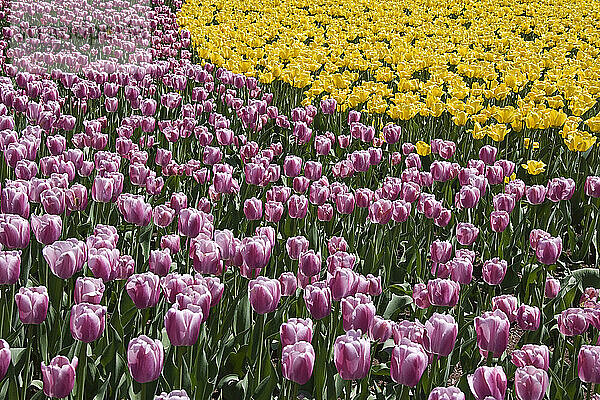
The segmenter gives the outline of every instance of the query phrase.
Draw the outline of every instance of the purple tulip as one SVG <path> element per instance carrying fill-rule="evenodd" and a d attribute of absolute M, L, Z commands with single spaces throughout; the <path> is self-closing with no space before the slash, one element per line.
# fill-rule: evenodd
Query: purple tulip
<path fill-rule="evenodd" d="M 429 395 L 428 400 L 465 400 L 465 396 L 463 392 L 459 388 L 452 386 L 448 387 L 438 387 L 433 389 Z"/>
<path fill-rule="evenodd" d="M 87 343 L 97 340 L 102 334 L 105 328 L 105 316 L 107 311 L 106 307 L 95 304 L 87 303 L 78 303 L 72 307 L 70 318 L 70 329 L 74 339 Z"/>
<path fill-rule="evenodd" d="M 596 176 L 588 176 L 586 179 L 584 187 L 585 194 L 590 197 L 595 198 L 599 198 L 600 196 L 600 177 Z"/>
<path fill-rule="evenodd" d="M 510 221 L 509 213 L 505 211 L 493 211 L 490 215 L 490 223 L 492 231 L 499 233 L 504 231 L 507 227 Z"/>
<path fill-rule="evenodd" d="M 302 253 L 299 258 L 299 269 L 305 276 L 310 277 L 320 274 L 322 262 L 320 254 L 315 253 L 313 249 Z"/>
<path fill-rule="evenodd" d="M 486 145 L 481 148 L 479 152 L 479 156 L 480 160 L 481 160 L 488 165 L 493 165 L 496 159 L 496 157 L 498 150 L 497 148 L 489 145 Z"/>
<path fill-rule="evenodd" d="M 369 332 L 369 335 L 372 340 L 380 343 L 384 343 L 384 342 L 392 337 L 392 330 L 393 322 L 389 320 L 386 320 L 378 316 L 375 316 Z"/>
<path fill-rule="evenodd" d="M 137 308 L 143 309 L 155 306 L 158 302 L 160 297 L 160 280 L 159 276 L 151 272 L 146 272 L 146 273 L 131 275 L 127 281 L 126 290 L 132 300 Z"/>
<path fill-rule="evenodd" d="M 432 305 L 429 300 L 429 296 L 427 288 L 427 285 L 423 283 L 419 283 L 414 285 L 412 295 L 413 301 L 418 308 L 425 309 Z"/>
<path fill-rule="evenodd" d="M 540 324 L 541 317 L 541 313 L 540 308 L 533 306 L 522 304 L 517 311 L 517 323 L 521 329 L 525 330 L 534 331 L 538 329 Z"/>
<path fill-rule="evenodd" d="M 18 280 L 20 275 L 21 255 L 20 251 L 0 251 L 0 284 L 7 284 L 11 285 L 16 283 Z"/>
<path fill-rule="evenodd" d="M 259 276 L 259 277 L 249 282 L 248 286 L 250 303 L 254 311 L 260 314 L 265 314 L 274 311 L 278 306 L 281 295 L 281 286 L 278 280 Z"/>
<path fill-rule="evenodd" d="M 514 322 L 517 318 L 518 300 L 517 298 L 511 295 L 500 295 L 492 298 L 492 312 L 498 309 L 504 312 L 510 322 Z"/>
<path fill-rule="evenodd" d="M 142 335 L 131 340 L 128 345 L 127 354 L 128 368 L 134 380 L 140 383 L 145 383 L 157 380 L 162 371 L 164 362 L 164 349 L 161 341 L 157 339 L 153 340 L 144 335 Z"/>
<path fill-rule="evenodd" d="M 456 203 L 462 208 L 472 208 L 476 207 L 479 201 L 481 195 L 480 191 L 477 187 L 469 185 L 461 187 L 458 194 Z"/>
<path fill-rule="evenodd" d="M 525 344 L 520 350 L 514 350 L 511 354 L 511 360 L 514 365 L 518 367 L 524 367 L 529 365 L 546 370 L 548 370 L 550 353 L 548 347 L 544 345 Z"/>
<path fill-rule="evenodd" d="M 362 335 L 360 331 L 349 330 L 346 334 L 337 337 L 334 344 L 334 361 L 336 368 L 339 373 L 341 378 L 345 380 L 355 380 L 364 378 L 367 375 L 370 368 L 371 358 L 369 341 L 361 337 Z"/>
<path fill-rule="evenodd" d="M 519 400 L 542 400 L 545 396 L 549 383 L 549 379 L 547 371 L 531 366 L 517 368 L 515 375 L 515 391 Z"/>
<path fill-rule="evenodd" d="M 571 178 L 564 178 L 560 177 L 558 178 L 554 178 L 548 181 L 547 186 L 547 198 L 554 202 L 557 202 L 561 200 L 569 200 L 573 196 L 575 189 L 575 181 Z"/>
<path fill-rule="evenodd" d="M 445 263 L 449 261 L 452 255 L 452 246 L 450 242 L 445 241 L 435 240 L 430 247 L 430 254 L 432 262 L 439 263 Z"/>
<path fill-rule="evenodd" d="M 474 317 L 475 329 L 477 336 L 477 343 L 480 350 L 485 356 L 489 351 L 496 357 L 500 357 L 507 347 L 509 338 L 510 322 L 505 313 L 500 310 L 496 310 L 492 312 L 485 312 L 479 317 Z"/>
<path fill-rule="evenodd" d="M 359 293 L 354 296 L 344 297 L 341 302 L 341 306 L 343 323 L 343 328 L 345 331 L 354 330 L 359 330 L 366 333 L 370 331 L 376 311 L 375 307 L 372 302 L 370 296 Z"/>
<path fill-rule="evenodd" d="M 245 217 L 249 220 L 258 220 L 262 218 L 263 209 L 263 205 L 261 200 L 257 198 L 253 197 L 245 200 L 243 209 Z"/>
<path fill-rule="evenodd" d="M 566 336 L 575 336 L 579 335 L 583 333 L 588 329 L 589 325 L 589 320 L 586 314 L 584 309 L 578 308 L 570 308 L 565 310 L 558 315 L 558 320 L 557 320 L 560 333 Z"/>
<path fill-rule="evenodd" d="M 285 378 L 294 382 L 300 385 L 306 384 L 312 375 L 315 359 L 315 353 L 312 345 L 306 341 L 299 341 L 284 347 L 282 351 L 282 373 Z"/>
<path fill-rule="evenodd" d="M 183 390 L 174 390 L 168 393 L 164 392 L 163 392 L 154 399 L 156 400 L 190 400 L 189 396 L 188 396 L 186 391 L 182 389 Z"/>
<path fill-rule="evenodd" d="M 458 325 L 455 320 L 451 315 L 434 313 L 425 324 L 424 348 L 430 353 L 442 356 L 448 356 L 453 350 L 458 332 Z"/>
<path fill-rule="evenodd" d="M 119 250 L 104 247 L 102 248 L 90 248 L 88 252 L 88 266 L 95 278 L 100 278 L 105 282 L 116 278 L 115 275 L 120 259 L 119 254 Z"/>
<path fill-rule="evenodd" d="M 458 223 L 456 229 L 456 236 L 457 240 L 461 245 L 468 246 L 472 245 L 477 238 L 479 233 L 479 229 L 473 225 L 469 223 Z"/>
<path fill-rule="evenodd" d="M 526 196 L 527 200 L 530 204 L 534 204 L 534 205 L 543 203 L 546 197 L 547 189 L 545 186 L 539 185 L 534 185 L 527 188 L 526 191 Z"/>
<path fill-rule="evenodd" d="M 596 384 L 600 384 L 600 346 L 582 345 L 578 355 L 578 374 L 579 378 L 582 382 Z"/>
<path fill-rule="evenodd" d="M 558 294 L 560 290 L 560 281 L 551 277 L 546 278 L 545 287 L 545 296 L 550 299 L 555 298 Z"/>
<path fill-rule="evenodd" d="M 540 238 L 537 243 L 536 250 L 536 257 L 538 261 L 546 265 L 550 265 L 555 264 L 559 257 L 562 251 L 562 239 L 559 237 L 555 238 L 552 237 L 548 238 Z"/>
<path fill-rule="evenodd" d="M 4 378 L 6 374 L 11 362 L 11 353 L 10 348 L 8 344 L 4 339 L 0 339 L 0 380 Z"/>
<path fill-rule="evenodd" d="M 426 369 L 429 363 L 429 359 L 423 347 L 419 344 L 404 338 L 395 346 L 392 352 L 390 371 L 391 377 L 394 382 L 410 387 L 416 386 L 420 380 L 423 373 Z"/>
<path fill-rule="evenodd" d="M 490 285 L 499 285 L 503 280 L 505 276 L 508 266 L 507 262 L 496 257 L 490 260 L 485 261 L 482 268 L 482 272 L 483 280 Z"/>
<path fill-rule="evenodd" d="M 46 396 L 54 398 L 63 398 L 69 396 L 73 389 L 76 376 L 76 370 L 78 363 L 78 358 L 76 357 L 70 362 L 67 357 L 61 356 L 55 356 L 46 367 L 44 362 L 41 363 L 41 369 L 43 381 L 43 391 Z"/>
<path fill-rule="evenodd" d="M 83 303 L 100 304 L 105 290 L 105 286 L 101 279 L 94 278 L 88 277 L 78 277 L 75 283 L 74 292 L 74 299 L 76 304 Z"/>
<path fill-rule="evenodd" d="M 308 250 L 309 244 L 308 240 L 303 236 L 297 236 L 295 237 L 291 237 L 287 239 L 286 244 L 287 253 L 290 258 L 295 260 L 299 259 L 301 254 Z"/>
<path fill-rule="evenodd" d="M 46 319 L 48 308 L 49 299 L 46 287 L 42 286 L 27 288 L 22 286 L 14 297 L 19 311 L 19 318 L 23 324 L 41 324 Z"/>
<path fill-rule="evenodd" d="M 494 367 L 483 366 L 476 369 L 473 375 L 469 375 L 467 378 L 471 391 L 477 400 L 504 400 L 507 388 L 507 378 L 502 367 L 498 366 Z"/>
<path fill-rule="evenodd" d="M 280 335 L 282 348 L 296 343 L 302 341 L 311 342 L 313 333 L 313 324 L 311 319 L 290 318 L 287 322 L 283 323 L 280 327 Z"/>
<path fill-rule="evenodd" d="M 188 309 L 179 309 L 177 302 L 169 309 L 165 315 L 164 322 L 168 337 L 172 345 L 177 346 L 193 346 L 197 341 L 199 335 L 201 323 L 203 322 L 203 314 L 200 308 Z"/>
<path fill-rule="evenodd" d="M 65 279 L 69 278 L 82 269 L 87 257 L 85 243 L 76 239 L 72 238 L 64 241 L 57 241 L 43 248 L 42 253 L 52 272 L 60 278 Z"/>
<path fill-rule="evenodd" d="M 427 285 L 427 289 L 429 301 L 431 305 L 454 307 L 458 302 L 460 290 L 460 286 L 458 283 L 451 280 L 443 279 L 436 279 L 428 281 Z"/>
<path fill-rule="evenodd" d="M 150 254 L 149 263 L 149 270 L 154 273 L 160 276 L 166 276 L 168 273 L 172 262 L 170 252 L 169 250 L 151 250 Z"/>
<path fill-rule="evenodd" d="M 317 320 L 321 319 L 329 315 L 332 309 L 332 297 L 330 288 L 323 285 L 313 284 L 315 285 L 307 285 L 304 289 L 303 297 L 307 308 L 312 317 Z"/>

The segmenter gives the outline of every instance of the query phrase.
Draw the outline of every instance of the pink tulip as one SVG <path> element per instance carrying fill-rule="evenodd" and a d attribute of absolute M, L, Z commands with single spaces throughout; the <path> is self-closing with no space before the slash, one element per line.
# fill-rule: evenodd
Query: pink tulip
<path fill-rule="evenodd" d="M 442 356 L 448 356 L 453 350 L 458 332 L 458 325 L 455 320 L 451 315 L 434 313 L 425 324 L 424 348 L 430 353 Z"/>
<path fill-rule="evenodd" d="M 499 285 L 503 280 L 505 276 L 508 266 L 507 262 L 496 257 L 490 260 L 485 261 L 483 265 L 482 272 L 483 280 L 487 283 L 491 285 Z"/>
<path fill-rule="evenodd" d="M 76 304 L 83 303 L 100 304 L 105 290 L 105 286 L 101 279 L 94 278 L 88 277 L 78 277 L 75 283 L 74 292 L 74 299 Z"/>
<path fill-rule="evenodd" d="M 11 361 L 11 353 L 10 348 L 8 344 L 4 339 L 0 339 L 0 380 L 4 378 L 10 365 Z"/>
<path fill-rule="evenodd" d="M 46 319 L 48 308 L 49 299 L 46 287 L 42 286 L 28 288 L 21 287 L 15 297 L 20 319 L 23 324 L 41 324 Z"/>
<path fill-rule="evenodd" d="M 529 365 L 546 370 L 548 370 L 550 353 L 548 347 L 544 345 L 525 344 L 520 350 L 514 350 L 511 355 L 511 360 L 514 365 L 518 367 L 524 367 Z"/>
<path fill-rule="evenodd" d="M 307 308 L 312 317 L 317 320 L 321 319 L 329 315 L 332 310 L 332 296 L 329 287 L 316 283 L 312 285 L 307 285 L 304 289 L 303 297 Z"/>
<path fill-rule="evenodd" d="M 285 378 L 294 382 L 300 385 L 303 385 L 308 382 L 312 374 L 315 360 L 315 353 L 312 345 L 306 341 L 299 341 L 284 347 L 282 351 L 282 373 Z"/>
<path fill-rule="evenodd" d="M 128 345 L 127 352 L 127 359 L 129 371 L 136 382 L 145 383 L 157 380 L 162 371 L 164 362 L 164 351 L 162 342 L 157 339 L 153 340 L 144 335 L 142 335 L 131 340 Z"/>
<path fill-rule="evenodd" d="M 143 309 L 155 306 L 158 302 L 160 297 L 160 280 L 159 276 L 154 274 L 151 272 L 140 274 L 130 276 L 127 282 L 126 287 L 127 292 L 137 308 Z"/>
<path fill-rule="evenodd" d="M 507 347 L 509 338 L 510 322 L 505 313 L 500 310 L 495 310 L 497 311 L 483 313 L 481 317 L 475 317 L 475 330 L 477 334 L 477 343 L 480 350 L 484 355 L 490 352 L 496 357 L 500 357 Z"/>
<path fill-rule="evenodd" d="M 502 367 L 498 366 L 494 367 L 483 366 L 476 369 L 474 374 L 467 377 L 467 378 L 471 391 L 477 400 L 503 400 L 505 397 L 507 386 L 507 378 Z"/>
<path fill-rule="evenodd" d="M 369 370 L 371 361 L 370 346 L 368 340 L 361 337 L 361 332 L 350 330 L 344 335 L 338 336 L 335 341 L 334 348 L 334 361 L 336 368 L 340 374 L 340 377 L 345 380 L 353 380 L 365 378 Z"/>
<path fill-rule="evenodd" d="M 74 386 L 76 375 L 76 370 L 78 363 L 78 358 L 76 357 L 70 362 L 67 357 L 61 356 L 55 356 L 47 366 L 43 361 L 41 364 L 41 369 L 43 381 L 43 391 L 46 396 L 54 398 L 63 398 L 70 395 Z"/>
<path fill-rule="evenodd" d="M 74 339 L 87 343 L 97 340 L 102 334 L 105 328 L 105 323 L 106 307 L 95 304 L 87 303 L 78 303 L 73 306 L 71 310 L 70 321 L 70 329 Z"/>
<path fill-rule="evenodd" d="M 18 280 L 20 275 L 21 255 L 20 251 L 0 251 L 0 284 L 7 284 L 11 285 L 16 283 Z"/>
<path fill-rule="evenodd" d="M 312 320 L 308 319 L 291 318 L 280 326 L 280 335 L 282 348 L 296 343 L 301 341 L 312 342 L 313 326 Z"/>
<path fill-rule="evenodd" d="M 197 341 L 199 334 L 201 324 L 203 320 L 203 315 L 201 309 L 197 308 L 192 311 L 191 309 L 179 309 L 177 302 L 169 309 L 165 315 L 164 322 L 168 337 L 172 345 L 177 346 L 193 346 Z"/>
<path fill-rule="evenodd" d="M 532 366 L 518 367 L 515 373 L 515 391 L 519 400 L 541 400 L 544 398 L 549 385 L 549 378 L 546 371 Z"/>
<path fill-rule="evenodd" d="M 281 286 L 278 280 L 274 279 L 270 279 L 260 276 L 259 277 L 249 282 L 248 286 L 250 303 L 254 311 L 260 314 L 265 314 L 274 311 L 278 306 L 281 295 Z"/>
<path fill-rule="evenodd" d="M 541 312 L 539 308 L 534 306 L 530 306 L 522 304 L 517 311 L 517 323 L 521 329 L 525 330 L 534 331 L 538 329 L 540 324 L 541 316 Z"/>
<path fill-rule="evenodd" d="M 423 373 L 428 365 L 428 357 L 423 348 L 420 344 L 412 342 L 404 337 L 397 346 L 393 348 L 391 359 L 390 373 L 393 381 L 409 387 L 415 387 L 420 380 Z"/>

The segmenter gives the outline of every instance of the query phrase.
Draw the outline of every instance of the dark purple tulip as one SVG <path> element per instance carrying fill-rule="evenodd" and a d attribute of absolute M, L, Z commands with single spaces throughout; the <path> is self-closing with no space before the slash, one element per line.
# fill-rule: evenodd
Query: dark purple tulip
<path fill-rule="evenodd" d="M 166 276 L 170 269 L 172 262 L 170 252 L 167 248 L 167 250 L 151 250 L 150 254 L 149 263 L 149 270 L 154 273 L 160 276 Z"/>
<path fill-rule="evenodd" d="M 560 290 L 560 281 L 551 277 L 546 278 L 545 287 L 545 296 L 550 299 L 555 298 L 558 294 Z"/>
<path fill-rule="evenodd" d="M 509 213 L 505 211 L 493 211 L 490 216 L 490 223 L 492 231 L 499 233 L 504 231 L 507 227 L 510 221 Z"/>
<path fill-rule="evenodd" d="M 493 165 L 496 159 L 496 157 L 498 150 L 497 148 L 489 145 L 486 145 L 481 148 L 479 152 L 479 156 L 480 160 L 481 160 L 488 165 Z"/>
<path fill-rule="evenodd" d="M 95 304 L 87 303 L 78 303 L 72 307 L 70 317 L 70 329 L 74 339 L 87 343 L 97 340 L 102 334 L 105 328 L 105 323 L 106 307 Z"/>
<path fill-rule="evenodd" d="M 600 177 L 596 176 L 588 176 L 586 179 L 584 187 L 585 193 L 588 197 L 596 198 L 600 197 Z"/>
<path fill-rule="evenodd" d="M 555 264 L 559 257 L 562 251 L 562 239 L 559 237 L 555 238 L 552 237 L 548 238 L 540 238 L 537 243 L 536 250 L 536 257 L 538 261 L 544 264 L 549 265 Z"/>
<path fill-rule="evenodd" d="M 539 204 L 543 203 L 546 197 L 547 187 L 540 185 L 534 185 L 527 188 L 526 191 L 526 197 L 528 202 L 532 204 Z"/>
<path fill-rule="evenodd" d="M 452 246 L 450 242 L 445 241 L 435 240 L 430 247 L 430 254 L 432 262 L 439 263 L 445 263 L 449 261 L 452 255 Z"/>
<path fill-rule="evenodd" d="M 583 345 L 580 350 L 578 356 L 578 374 L 579 378 L 582 382 L 596 384 L 600 384 L 600 346 Z"/>

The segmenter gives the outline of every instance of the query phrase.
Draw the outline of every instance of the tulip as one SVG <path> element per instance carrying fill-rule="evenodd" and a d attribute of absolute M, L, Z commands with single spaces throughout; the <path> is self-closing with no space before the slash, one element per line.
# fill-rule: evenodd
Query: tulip
<path fill-rule="evenodd" d="M 159 276 L 151 272 L 146 272 L 148 273 L 137 274 L 130 276 L 126 285 L 126 291 L 138 309 L 143 309 L 155 306 L 158 302 L 160 297 L 160 280 Z"/>
<path fill-rule="evenodd" d="M 452 386 L 448 387 L 437 387 L 432 390 L 429 395 L 428 400 L 465 400 L 465 396 L 463 392 L 459 388 Z"/>
<path fill-rule="evenodd" d="M 151 250 L 150 254 L 149 263 L 149 270 L 154 273 L 160 276 L 166 276 L 168 273 L 172 262 L 170 252 L 169 250 Z"/>
<path fill-rule="evenodd" d="M 166 235 L 162 237 L 161 236 L 160 245 L 161 249 L 168 249 L 174 254 L 178 253 L 180 250 L 180 239 L 179 235 L 175 234 L 173 235 Z"/>
<path fill-rule="evenodd" d="M 517 323 L 521 329 L 526 330 L 534 331 L 538 329 L 540 324 L 541 316 L 541 312 L 539 308 L 534 306 L 530 306 L 522 304 L 517 311 Z"/>
<path fill-rule="evenodd" d="M 546 278 L 545 287 L 545 296 L 550 299 L 555 298 L 558 294 L 560 290 L 560 281 L 551 277 Z"/>
<path fill-rule="evenodd" d="M 509 213 L 505 211 L 493 211 L 490 216 L 490 221 L 491 229 L 495 232 L 499 233 L 504 231 L 507 227 L 510 221 Z"/>
<path fill-rule="evenodd" d="M 280 326 L 280 335 L 282 348 L 296 343 L 301 341 L 312 342 L 313 326 L 312 320 L 308 319 L 291 318 Z"/>
<path fill-rule="evenodd" d="M 489 165 L 493 165 L 496 159 L 496 157 L 498 150 L 497 148 L 489 145 L 485 145 L 480 149 L 479 153 L 479 157 L 485 164 Z"/>
<path fill-rule="evenodd" d="M 106 248 L 90 248 L 88 256 L 88 266 L 96 278 L 101 278 L 105 282 L 115 278 L 115 272 L 119 263 L 119 250 Z"/>
<path fill-rule="evenodd" d="M 473 375 L 469 375 L 467 378 L 471 391 L 477 400 L 504 400 L 507 388 L 507 378 L 502 367 L 498 366 L 494 367 L 483 366 L 476 369 Z"/>
<path fill-rule="evenodd" d="M 341 378 L 345 380 L 354 380 L 361 379 L 367 376 L 370 366 L 371 361 L 370 346 L 368 340 L 361 337 L 361 332 L 350 330 L 346 334 L 337 337 L 334 344 L 334 361 L 336 368 L 339 373 Z"/>
<path fill-rule="evenodd" d="M 262 218 L 263 208 L 262 201 L 259 199 L 254 197 L 245 200 L 243 209 L 245 217 L 249 220 L 257 220 Z"/>
<path fill-rule="evenodd" d="M 517 298 L 511 295 L 501 295 L 492 298 L 492 310 L 494 311 L 498 309 L 504 312 L 510 322 L 514 322 L 517 318 L 518 300 Z"/>
<path fill-rule="evenodd" d="M 440 306 L 447 306 L 451 307 L 455 306 L 458 302 L 460 289 L 460 285 L 458 283 L 451 280 L 443 279 L 436 279 L 428 281 L 427 285 L 427 291 L 430 304 Z"/>
<path fill-rule="evenodd" d="M 87 257 L 85 244 L 77 239 L 72 238 L 64 241 L 58 241 L 43 248 L 42 253 L 52 272 L 60 278 L 65 279 L 69 278 L 82 269 Z"/>
<path fill-rule="evenodd" d="M 74 292 L 74 299 L 76 304 L 83 303 L 100 304 L 103 294 L 105 290 L 105 286 L 101 279 L 94 278 L 88 277 L 78 277 L 75 283 Z"/>
<path fill-rule="evenodd" d="M 577 364 L 579 378 L 582 382 L 596 384 L 600 383 L 600 346 L 582 345 L 578 355 L 578 366 Z"/>
<path fill-rule="evenodd" d="M 474 317 L 475 329 L 477 336 L 477 343 L 480 350 L 484 355 L 491 351 L 494 357 L 500 357 L 507 347 L 509 338 L 510 322 L 505 313 L 500 310 L 496 310 L 492 312 L 485 312 L 479 317 Z"/>
<path fill-rule="evenodd" d="M 117 206 L 125 221 L 138 226 L 147 226 L 152 218 L 152 208 L 150 204 L 146 203 L 144 197 L 140 195 L 134 195 L 126 193 L 118 196 Z"/>
<path fill-rule="evenodd" d="M 530 233 L 529 237 L 530 245 L 533 250 L 536 250 L 538 242 L 542 239 L 552 238 L 551 237 L 551 235 L 547 232 L 540 229 L 533 229 Z"/>
<path fill-rule="evenodd" d="M 526 193 L 526 197 L 528 202 L 532 204 L 539 204 L 543 203 L 546 197 L 547 189 L 545 186 L 539 185 L 534 185 L 527 188 Z"/>
<path fill-rule="evenodd" d="M 334 271 L 332 277 L 328 281 L 328 286 L 330 287 L 333 300 L 338 301 L 345 297 L 352 295 L 356 292 L 356 286 L 358 282 L 356 273 L 348 268 L 341 268 Z"/>
<path fill-rule="evenodd" d="M 424 341 L 425 331 L 425 326 L 418 321 L 413 321 L 401 320 L 392 326 L 392 330 L 395 344 L 400 344 L 403 338 L 410 340 L 411 342 L 418 343 L 422 345 Z"/>
<path fill-rule="evenodd" d="M 24 218 L 29 218 L 30 210 L 30 206 L 27 189 L 14 185 L 16 186 L 7 186 L 2 188 L 1 203 L 1 209 L 3 213 L 12 214 L 16 214 Z"/>
<path fill-rule="evenodd" d="M 299 258 L 299 269 L 305 276 L 310 277 L 320 274 L 322 262 L 320 254 L 315 253 L 313 249 L 302 253 Z"/>
<path fill-rule="evenodd" d="M 164 349 L 161 341 L 157 339 L 153 340 L 144 335 L 142 335 L 131 340 L 128 345 L 127 356 L 128 368 L 134 380 L 140 383 L 145 383 L 157 380 L 163 370 L 164 356 Z"/>
<path fill-rule="evenodd" d="M 31 287 L 29 288 L 21 287 L 15 297 L 16 304 L 19 311 L 19 318 L 23 324 L 41 324 L 46 319 L 48 308 L 49 299 L 46 287 L 42 286 L 37 287 Z"/>
<path fill-rule="evenodd" d="M 333 254 L 338 251 L 347 251 L 348 249 L 348 245 L 346 241 L 343 237 L 333 236 L 328 241 L 327 245 L 329 254 Z"/>
<path fill-rule="evenodd" d="M 393 381 L 409 387 L 415 387 L 420 380 L 423 373 L 427 367 L 429 359 L 422 346 L 407 339 L 403 338 L 398 345 L 393 348 L 391 359 L 390 373 Z"/>
<path fill-rule="evenodd" d="M 74 357 L 70 363 L 67 357 L 61 356 L 56 356 L 50 361 L 49 365 L 46 366 L 44 362 L 41 363 L 41 369 L 43 381 L 43 391 L 46 396 L 54 398 L 63 398 L 70 395 L 74 386 L 76 375 L 76 370 L 78 363 L 78 358 Z"/>
<path fill-rule="evenodd" d="M 11 285 L 16 283 L 18 280 L 20 275 L 21 255 L 20 251 L 0 251 L 0 284 L 7 284 Z"/>
<path fill-rule="evenodd" d="M 174 390 L 168 393 L 164 392 L 157 396 L 154 400 L 190 400 L 189 396 L 188 396 L 186 391 L 182 389 L 183 390 Z"/>
<path fill-rule="evenodd" d="M 588 176 L 586 179 L 584 187 L 585 194 L 590 197 L 595 198 L 596 198 L 600 197 L 600 177 L 596 176 Z"/>
<path fill-rule="evenodd" d="M 483 280 L 487 283 L 491 285 L 499 285 L 503 280 L 505 276 L 508 266 L 507 262 L 505 260 L 501 260 L 496 257 L 490 260 L 485 261 L 483 265 L 482 272 Z"/>
<path fill-rule="evenodd" d="M 493 198 L 493 202 L 494 210 L 499 211 L 505 211 L 511 213 L 515 207 L 516 201 L 512 195 L 503 193 L 498 193 Z"/>
<path fill-rule="evenodd" d="M 479 189 L 474 186 L 467 185 L 461 187 L 458 194 L 456 203 L 462 208 L 472 208 L 476 207 L 479 201 L 481 195 Z"/>
<path fill-rule="evenodd" d="M 300 258 L 301 254 L 308 250 L 309 244 L 308 240 L 303 236 L 298 236 L 294 237 L 287 238 L 286 247 L 288 255 L 291 259 L 297 260 Z"/>
<path fill-rule="evenodd" d="M 456 257 L 449 262 L 451 271 L 450 272 L 452 280 L 461 284 L 468 284 L 472 281 L 473 265 L 471 260 L 467 258 L 460 257 Z"/>
<path fill-rule="evenodd" d="M 269 261 L 272 247 L 269 241 L 262 237 L 247 237 L 242 240 L 241 247 L 241 254 L 244 265 L 251 269 L 259 269 L 265 267 Z"/>
<path fill-rule="evenodd" d="M 477 238 L 479 233 L 479 229 L 473 225 L 469 223 L 458 223 L 456 229 L 456 234 L 457 240 L 461 245 L 468 246 L 472 245 Z"/>
<path fill-rule="evenodd" d="M 324 204 L 320 206 L 318 206 L 317 213 L 317 217 L 319 221 L 331 221 L 333 217 L 333 206 L 329 204 Z"/>
<path fill-rule="evenodd" d="M 525 344 L 520 350 L 514 350 L 511 354 L 511 360 L 514 365 L 518 367 L 524 367 L 530 365 L 544 370 L 548 370 L 550 353 L 548 347 L 544 345 Z"/>
<path fill-rule="evenodd" d="M 299 342 L 283 347 L 281 363 L 282 361 L 282 373 L 285 378 L 294 382 L 300 385 L 303 385 L 308 382 L 312 374 L 315 360 L 315 353 L 312 345 L 306 341 L 297 341 Z"/>
<path fill-rule="evenodd" d="M 536 248 L 536 257 L 538 261 L 546 265 L 550 265 L 555 264 L 559 257 L 562 251 L 562 239 L 550 237 L 551 238 L 541 238 L 538 242 Z"/>
<path fill-rule="evenodd" d="M 58 240 L 62 232 L 62 220 L 59 215 L 44 214 L 43 216 L 39 217 L 35 215 L 31 216 L 30 224 L 37 241 L 46 245 L 53 243 Z"/>
<path fill-rule="evenodd" d="M 175 346 L 193 346 L 197 341 L 199 335 L 201 323 L 203 322 L 203 314 L 200 308 L 190 309 L 179 309 L 177 302 L 169 309 L 165 315 L 164 322 L 168 337 L 171 344 Z"/>
<path fill-rule="evenodd" d="M 575 181 L 571 178 L 564 178 L 554 178 L 548 181 L 547 186 L 547 196 L 551 201 L 556 202 L 563 200 L 569 200 L 573 196 L 575 189 Z"/>
<path fill-rule="evenodd" d="M 302 159 L 299 157 L 290 155 L 286 156 L 283 165 L 284 174 L 289 177 L 294 177 L 298 176 L 301 172 L 302 164 Z"/>
<path fill-rule="evenodd" d="M 175 214 L 175 210 L 165 205 L 159 205 L 153 209 L 153 222 L 156 226 L 164 228 L 169 226 L 172 222 L 174 218 Z"/>
<path fill-rule="evenodd" d="M 413 301 L 418 308 L 424 309 L 428 308 L 431 304 L 429 300 L 429 295 L 427 289 L 427 284 L 419 283 L 414 285 L 412 295 Z"/>
<path fill-rule="evenodd" d="M 359 293 L 355 296 L 351 296 L 341 299 L 341 305 L 343 324 L 343 328 L 345 331 L 354 330 L 359 330 L 366 333 L 369 332 L 373 322 L 376 310 L 369 296 Z"/>
<path fill-rule="evenodd" d="M 95 304 L 87 303 L 78 303 L 73 306 L 71 310 L 70 321 L 70 328 L 73 338 L 81 341 L 85 343 L 89 343 L 98 339 L 104 331 L 105 327 L 105 323 L 106 307 Z"/>
<path fill-rule="evenodd" d="M 289 296 L 293 295 L 296 291 L 298 283 L 295 275 L 291 272 L 283 272 L 278 279 L 280 282 L 282 290 L 282 296 Z"/>
<path fill-rule="evenodd" d="M 389 320 L 386 320 L 378 316 L 375 316 L 372 323 L 369 333 L 370 338 L 376 342 L 383 343 L 392 337 L 392 330 L 393 322 Z"/>
<path fill-rule="evenodd" d="M 293 218 L 301 219 L 305 218 L 308 210 L 308 200 L 305 196 L 301 195 L 291 195 L 287 203 L 288 207 L 288 212 L 290 217 Z"/>
<path fill-rule="evenodd" d="M 452 246 L 450 242 L 445 241 L 435 240 L 430 247 L 430 255 L 433 262 L 438 263 L 445 263 L 449 261 L 452 255 Z"/>
<path fill-rule="evenodd" d="M 307 308 L 312 317 L 317 320 L 324 318 L 330 314 L 332 310 L 332 297 L 330 288 L 323 285 L 313 284 L 315 285 L 307 285 L 304 289 L 303 297 Z"/>
<path fill-rule="evenodd" d="M 281 295 L 281 285 L 279 281 L 275 279 L 271 279 L 260 276 L 259 277 L 249 282 L 248 287 L 250 303 L 254 311 L 260 314 L 265 314 L 274 311 L 278 306 Z"/>
<path fill-rule="evenodd" d="M 527 366 L 525 367 L 517 368 L 515 375 L 515 391 L 519 400 L 542 400 L 545 396 L 549 383 L 549 378 L 546 371 L 532 366 Z"/>
<path fill-rule="evenodd" d="M 558 315 L 558 320 L 557 320 L 560 333 L 566 336 L 576 336 L 584 333 L 588 329 L 589 325 L 589 320 L 584 310 L 580 308 L 570 308 L 565 310 Z"/>
<path fill-rule="evenodd" d="M 454 347 L 458 331 L 458 325 L 453 317 L 449 315 L 434 313 L 425 324 L 424 348 L 430 353 L 442 356 L 448 356 L 452 351 Z"/>
<path fill-rule="evenodd" d="M 8 344 L 4 339 L 0 339 L 0 380 L 4 378 L 10 365 L 11 359 L 11 353 L 10 348 Z"/>

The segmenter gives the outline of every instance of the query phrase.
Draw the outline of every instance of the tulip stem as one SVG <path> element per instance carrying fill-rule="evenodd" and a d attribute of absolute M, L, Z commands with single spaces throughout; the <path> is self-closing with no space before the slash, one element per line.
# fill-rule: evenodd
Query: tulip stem
<path fill-rule="evenodd" d="M 346 383 L 346 391 L 345 389 L 346 400 L 350 400 L 351 399 L 352 381 L 353 380 L 348 380 Z"/>
<path fill-rule="evenodd" d="M 592 383 L 588 383 L 587 388 L 587 393 L 586 398 L 587 400 L 591 400 L 592 398 L 593 389 L 593 385 Z"/>
<path fill-rule="evenodd" d="M 80 385 L 78 382 L 78 399 L 85 400 L 85 386 L 87 370 L 87 348 L 88 344 L 84 342 L 81 342 L 81 345 L 79 357 L 79 368 L 81 380 Z"/>

